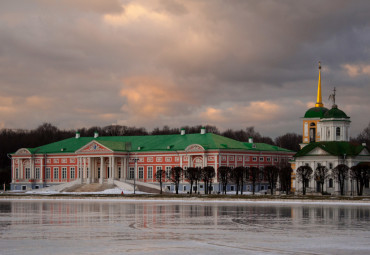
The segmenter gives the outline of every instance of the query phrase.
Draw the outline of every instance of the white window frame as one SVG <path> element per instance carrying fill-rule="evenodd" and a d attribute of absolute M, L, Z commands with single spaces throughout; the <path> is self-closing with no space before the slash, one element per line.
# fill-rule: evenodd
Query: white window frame
<path fill-rule="evenodd" d="M 75 167 L 70 167 L 70 179 L 75 179 L 76 175 L 75 174 Z"/>
<path fill-rule="evenodd" d="M 148 166 L 147 169 L 147 179 L 153 179 L 153 166 Z"/>
<path fill-rule="evenodd" d="M 30 179 L 31 177 L 31 168 L 27 167 L 25 169 L 25 179 Z"/>
<path fill-rule="evenodd" d="M 59 167 L 53 167 L 53 179 L 55 180 L 59 180 Z M 57 178 L 55 177 L 55 173 L 57 173 Z"/>
<path fill-rule="evenodd" d="M 61 176 L 63 180 L 67 179 L 67 167 L 63 167 L 61 168 L 62 170 L 62 176 Z"/>
<path fill-rule="evenodd" d="M 46 179 L 50 180 L 51 178 L 51 168 L 50 167 L 46 167 L 45 170 L 45 179 Z"/>
<path fill-rule="evenodd" d="M 144 179 L 144 167 L 143 166 L 139 166 L 138 169 L 138 179 Z"/>
<path fill-rule="evenodd" d="M 38 179 L 36 180 L 40 179 L 40 169 L 41 168 L 37 167 L 35 169 L 35 179 Z"/>

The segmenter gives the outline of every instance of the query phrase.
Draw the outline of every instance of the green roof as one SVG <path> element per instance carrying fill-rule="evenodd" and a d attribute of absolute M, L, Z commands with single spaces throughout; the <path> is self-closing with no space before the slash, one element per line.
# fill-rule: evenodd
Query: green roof
<path fill-rule="evenodd" d="M 252 143 L 241 142 L 222 136 L 210 133 L 204 134 L 188 134 L 182 135 L 178 134 L 172 135 L 159 135 L 137 136 L 100 136 L 96 138 L 90 137 L 70 138 L 35 148 L 28 148 L 32 154 L 61 153 L 73 153 L 92 141 L 96 141 L 110 149 L 117 152 L 122 151 L 138 152 L 139 151 L 184 151 L 189 145 L 196 144 L 203 146 L 205 150 L 219 149 L 242 150 L 269 151 L 292 152 L 292 151 L 275 146 L 262 143 Z"/>
<path fill-rule="evenodd" d="M 300 157 L 305 156 L 314 149 L 318 147 L 322 149 L 330 154 L 334 156 L 342 156 L 346 153 L 346 156 L 355 156 L 359 154 L 363 149 L 367 147 L 349 142 L 341 141 L 343 142 L 332 141 L 330 142 L 317 142 L 311 143 L 302 148 L 301 150 L 294 155 L 294 157 Z"/>
<path fill-rule="evenodd" d="M 331 109 L 324 114 L 324 118 L 334 118 L 349 119 L 349 118 L 342 110 L 338 109 L 337 105 L 334 104 L 332 108 L 333 109 Z"/>
<path fill-rule="evenodd" d="M 323 107 L 313 107 L 306 111 L 305 116 L 304 114 L 304 118 L 320 118 L 320 119 L 324 117 L 324 115 L 328 110 L 327 108 Z"/>

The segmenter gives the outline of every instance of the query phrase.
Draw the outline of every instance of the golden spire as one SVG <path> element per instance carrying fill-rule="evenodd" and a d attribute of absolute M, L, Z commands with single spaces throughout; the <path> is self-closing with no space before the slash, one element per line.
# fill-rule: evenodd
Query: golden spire
<path fill-rule="evenodd" d="M 318 86 L 317 97 L 317 101 L 315 105 L 315 107 L 322 107 L 324 106 L 322 102 L 321 87 L 321 62 L 319 62 L 319 71 Z"/>

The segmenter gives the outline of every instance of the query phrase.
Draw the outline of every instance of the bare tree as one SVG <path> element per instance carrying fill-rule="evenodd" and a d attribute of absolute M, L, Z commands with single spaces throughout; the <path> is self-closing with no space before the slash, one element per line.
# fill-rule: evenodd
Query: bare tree
<path fill-rule="evenodd" d="M 250 167 L 249 170 L 249 174 L 250 180 L 252 184 L 252 192 L 254 196 L 255 193 L 255 189 L 257 181 L 259 180 L 260 170 L 258 167 Z"/>
<path fill-rule="evenodd" d="M 327 167 L 319 165 L 316 169 L 314 175 L 314 179 L 320 184 L 322 196 L 324 193 L 324 185 L 325 181 L 329 176 L 329 171 Z"/>
<path fill-rule="evenodd" d="M 344 188 L 345 182 L 348 178 L 349 170 L 348 172 L 349 168 L 347 165 L 343 164 L 339 164 L 339 165 L 335 167 L 332 171 L 332 174 L 335 180 L 336 179 L 338 181 L 340 188 L 340 194 L 343 195 L 344 195 Z"/>
<path fill-rule="evenodd" d="M 177 195 L 178 193 L 179 185 L 183 175 L 183 169 L 181 167 L 177 166 L 172 168 L 171 168 L 169 176 L 169 180 L 175 185 L 175 189 Z"/>
<path fill-rule="evenodd" d="M 227 191 L 227 186 L 228 182 L 230 179 L 231 172 L 231 168 L 226 166 L 222 166 L 218 168 L 219 182 L 221 182 L 222 190 L 222 191 L 225 195 Z"/>
<path fill-rule="evenodd" d="M 358 196 L 362 196 L 363 194 L 363 188 L 365 184 L 365 182 L 369 180 L 370 172 L 370 167 L 366 165 L 360 165 L 357 165 L 350 168 L 350 174 L 351 178 L 356 180 L 357 194 Z"/>
<path fill-rule="evenodd" d="M 162 194 L 163 193 L 162 188 L 163 182 L 165 179 L 165 170 L 164 170 L 160 169 L 162 170 L 157 170 L 156 175 L 156 181 L 158 181 L 160 185 L 160 194 Z"/>
<path fill-rule="evenodd" d="M 204 183 L 205 187 L 205 194 L 210 194 L 211 190 L 210 191 L 210 187 L 212 187 L 212 183 L 213 179 L 215 176 L 215 172 L 214 168 L 210 166 L 207 166 L 202 169 L 202 179 Z"/>
<path fill-rule="evenodd" d="M 279 171 L 277 167 L 272 165 L 269 165 L 264 167 L 264 174 L 265 178 L 268 182 L 270 186 L 270 191 L 272 196 L 275 188 L 278 177 L 278 173 Z"/>
<path fill-rule="evenodd" d="M 296 172 L 298 180 L 302 182 L 302 187 L 303 195 L 307 194 L 306 193 L 306 188 L 308 183 L 312 176 L 313 171 L 311 167 L 309 166 L 304 165 L 299 167 Z"/>
<path fill-rule="evenodd" d="M 192 194 L 193 186 L 195 182 L 199 180 L 200 173 L 200 169 L 198 168 L 193 167 L 189 167 L 185 172 L 185 176 L 188 181 L 189 181 L 190 185 L 190 194 Z"/>
<path fill-rule="evenodd" d="M 292 171 L 293 171 L 290 165 L 288 164 L 284 164 L 286 165 L 282 165 L 279 169 L 279 173 L 280 187 L 281 190 L 286 192 L 287 196 L 288 195 L 291 189 L 291 183 Z"/>
<path fill-rule="evenodd" d="M 236 195 L 240 194 L 239 193 L 240 188 L 244 189 L 241 186 L 242 181 L 243 183 L 245 168 L 241 166 L 240 166 L 231 170 L 231 178 L 236 185 Z"/>

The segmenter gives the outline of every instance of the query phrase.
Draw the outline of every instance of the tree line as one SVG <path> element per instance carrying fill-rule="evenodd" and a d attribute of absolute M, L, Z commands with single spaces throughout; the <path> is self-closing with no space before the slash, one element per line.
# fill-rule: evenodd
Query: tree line
<path fill-rule="evenodd" d="M 195 193 L 200 192 L 196 189 L 201 181 L 204 185 L 204 194 L 209 194 L 213 191 L 212 184 L 216 179 L 220 185 L 220 193 L 226 194 L 228 184 L 232 184 L 236 186 L 236 195 L 243 195 L 244 189 L 244 184 L 250 184 L 252 188 L 251 192 L 254 196 L 258 182 L 259 183 L 268 183 L 271 196 L 277 188 L 284 193 L 289 194 L 291 190 L 291 181 L 292 169 L 290 165 L 286 160 L 278 165 L 269 165 L 262 168 L 254 167 L 248 167 L 240 166 L 233 168 L 226 166 L 222 166 L 218 168 L 217 175 L 213 166 L 199 167 L 190 167 L 185 170 L 180 167 L 174 167 L 167 171 L 165 170 L 158 170 L 155 175 L 155 180 L 160 184 L 160 192 L 162 195 L 164 182 L 169 182 L 173 184 L 175 188 L 175 193 L 178 194 L 181 181 L 187 181 L 190 185 L 189 195 L 193 193 L 193 186 Z M 278 179 L 279 181 L 279 187 L 277 187 Z"/>
<path fill-rule="evenodd" d="M 359 164 L 350 168 L 344 164 L 338 164 L 329 174 L 329 170 L 326 166 L 318 165 L 314 172 L 310 166 L 306 165 L 300 166 L 296 171 L 297 178 L 302 184 L 302 192 L 305 196 L 308 184 L 311 179 L 314 178 L 314 180 L 320 184 L 320 189 L 322 194 L 325 195 L 324 187 L 325 181 L 329 178 L 333 178 L 338 182 L 340 190 L 340 195 L 344 196 L 344 191 L 345 183 L 349 178 L 353 181 L 355 181 L 357 194 L 359 196 L 363 196 L 363 190 L 366 184 L 369 183 L 370 173 L 370 166 L 367 164 Z"/>

